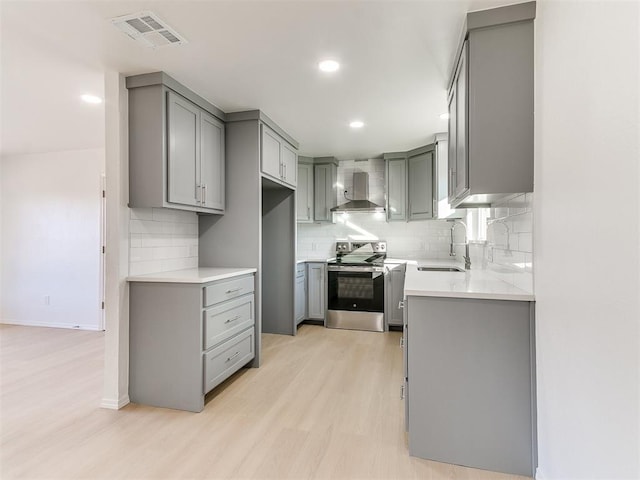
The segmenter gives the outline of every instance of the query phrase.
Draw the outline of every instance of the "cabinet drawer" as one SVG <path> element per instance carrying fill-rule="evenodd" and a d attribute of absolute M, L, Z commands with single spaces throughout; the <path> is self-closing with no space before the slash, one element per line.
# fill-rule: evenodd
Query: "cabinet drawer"
<path fill-rule="evenodd" d="M 224 281 L 205 287 L 204 292 L 204 305 L 205 307 L 227 300 L 241 296 L 250 293 L 254 291 L 254 275 L 249 275 Z"/>
<path fill-rule="evenodd" d="M 254 295 L 250 294 L 212 307 L 204 311 L 204 322 L 203 349 L 208 349 L 230 337 L 246 329 L 254 324 Z"/>
<path fill-rule="evenodd" d="M 204 393 L 207 393 L 242 367 L 255 356 L 254 349 L 254 328 L 249 328 L 218 347 L 212 349 L 204 354 Z"/>

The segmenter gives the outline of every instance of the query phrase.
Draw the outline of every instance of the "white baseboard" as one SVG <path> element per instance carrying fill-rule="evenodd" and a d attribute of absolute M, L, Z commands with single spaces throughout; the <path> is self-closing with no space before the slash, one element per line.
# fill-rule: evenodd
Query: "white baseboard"
<path fill-rule="evenodd" d="M 44 327 L 51 328 L 58 328 L 78 330 L 99 331 L 103 331 L 97 325 L 93 326 L 72 325 L 42 322 L 31 322 L 18 320 L 8 319 L 0 320 L 0 324 L 12 325 L 21 326 Z"/>
<path fill-rule="evenodd" d="M 533 477 L 537 480 L 544 480 L 547 478 L 544 474 L 540 467 L 537 467 L 535 473 L 535 477 Z"/>
<path fill-rule="evenodd" d="M 118 410 L 130 403 L 129 395 L 125 395 L 117 399 L 113 399 L 103 398 L 100 407 L 102 408 L 114 410 Z"/>

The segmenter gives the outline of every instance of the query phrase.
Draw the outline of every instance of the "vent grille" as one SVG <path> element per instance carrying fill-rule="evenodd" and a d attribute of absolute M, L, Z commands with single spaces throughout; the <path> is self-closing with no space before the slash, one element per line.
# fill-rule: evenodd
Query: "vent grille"
<path fill-rule="evenodd" d="M 187 44 L 186 39 L 179 34 L 175 30 L 162 20 L 155 14 L 149 11 L 144 11 L 138 13 L 114 18 L 111 20 L 112 24 L 132 38 L 147 47 L 152 48 L 167 46 Z"/>

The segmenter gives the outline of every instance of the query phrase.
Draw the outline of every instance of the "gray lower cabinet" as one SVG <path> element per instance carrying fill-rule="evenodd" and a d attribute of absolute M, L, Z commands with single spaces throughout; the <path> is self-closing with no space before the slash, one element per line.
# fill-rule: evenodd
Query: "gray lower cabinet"
<path fill-rule="evenodd" d="M 130 380 L 129 393 L 132 402 L 155 406 L 198 412 L 204 408 L 204 395 L 248 363 L 255 357 L 255 307 L 254 296 L 255 280 L 254 275 L 245 275 L 206 284 L 135 282 L 130 283 Z"/>
<path fill-rule="evenodd" d="M 261 126 L 261 172 L 271 178 L 295 188 L 297 180 L 297 154 L 296 149 L 292 146 L 283 138 L 270 128 L 263 124 Z"/>
<path fill-rule="evenodd" d="M 404 283 L 406 268 L 406 263 L 385 263 L 385 318 L 387 326 L 403 326 L 403 311 L 400 305 L 403 299 Z"/>
<path fill-rule="evenodd" d="M 326 297 L 327 293 L 326 288 L 327 283 L 326 262 L 307 262 L 307 283 L 308 287 L 307 294 L 307 319 L 325 320 L 326 312 Z"/>
<path fill-rule="evenodd" d="M 449 199 L 452 207 L 479 206 L 490 204 L 509 194 L 533 191 L 534 141 L 534 34 L 535 2 L 526 2 L 467 14 L 465 37 L 459 48 L 456 64 L 450 80 L 448 97 L 449 113 Z"/>
<path fill-rule="evenodd" d="M 296 266 L 295 291 L 295 321 L 297 325 L 305 319 L 306 315 L 307 296 L 306 293 L 306 267 L 305 263 L 298 263 Z"/>
<path fill-rule="evenodd" d="M 129 145 L 130 207 L 161 207 L 195 211 L 201 213 L 223 214 L 225 209 L 225 124 L 211 112 L 224 117 L 222 112 L 203 100 L 197 103 L 199 97 L 163 73 L 127 77 L 127 86 L 129 90 Z"/>
<path fill-rule="evenodd" d="M 406 327 L 405 331 L 407 415 L 410 455 L 436 461 L 532 477 L 536 466 L 534 308 L 533 302 L 517 301 L 409 296 L 406 300 Z"/>

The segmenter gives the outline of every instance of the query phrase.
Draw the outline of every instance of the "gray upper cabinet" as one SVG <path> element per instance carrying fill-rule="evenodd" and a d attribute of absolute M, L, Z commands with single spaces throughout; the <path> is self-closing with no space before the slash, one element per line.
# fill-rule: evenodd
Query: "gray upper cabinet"
<path fill-rule="evenodd" d="M 298 178 L 296 192 L 296 218 L 298 223 L 313 223 L 313 196 L 314 190 L 313 161 L 311 158 L 298 156 Z"/>
<path fill-rule="evenodd" d="M 297 155 L 296 150 L 274 131 L 262 123 L 261 128 L 261 165 L 262 173 L 280 183 L 284 183 L 295 188 L 297 176 Z"/>
<path fill-rule="evenodd" d="M 434 162 L 434 209 L 433 218 L 441 219 L 462 218 L 466 216 L 466 209 L 452 209 L 449 202 L 449 192 L 450 188 L 449 179 L 451 178 L 449 174 L 448 151 L 449 144 L 448 141 L 448 133 L 437 133 L 435 137 Z"/>
<path fill-rule="evenodd" d="M 384 154 L 387 176 L 386 182 L 387 192 L 387 221 L 409 221 L 430 219 L 434 217 L 435 192 L 434 183 L 435 177 L 434 173 L 435 165 L 434 156 L 435 146 L 432 144 L 409 151 Z"/>
<path fill-rule="evenodd" d="M 327 164 L 321 159 L 316 159 L 316 162 L 320 161 L 324 163 L 314 164 L 314 218 L 315 222 L 333 222 L 333 215 L 330 209 L 337 205 L 337 161 L 331 157 L 326 157 L 331 160 L 326 160 Z"/>
<path fill-rule="evenodd" d="M 450 180 L 450 204 L 457 204 L 469 194 L 468 171 L 467 138 L 467 79 L 468 73 L 467 68 L 468 42 L 465 42 L 460 56 L 455 74 L 453 85 L 451 89 L 449 102 L 450 116 L 449 120 L 451 133 L 450 140 L 449 160 Z"/>
<path fill-rule="evenodd" d="M 200 174 L 201 184 L 201 205 L 205 208 L 209 208 L 217 210 L 224 211 L 225 205 L 225 133 L 224 124 L 211 115 L 203 111 L 200 116 L 201 158 L 201 170 Z"/>
<path fill-rule="evenodd" d="M 162 72 L 127 77 L 127 87 L 129 91 L 129 159 L 130 207 L 160 207 L 187 210 L 203 213 L 223 214 L 225 209 L 225 134 L 224 113 Z"/>
<path fill-rule="evenodd" d="M 533 191 L 534 99 L 534 35 L 535 1 L 468 13 L 464 40 L 461 44 L 449 88 L 449 199 L 452 207 L 486 206 L 509 194 Z"/>
<path fill-rule="evenodd" d="M 433 218 L 434 192 L 433 185 L 434 175 L 433 177 L 434 158 L 433 145 L 410 152 L 408 156 L 409 196 L 409 220 L 420 220 Z"/>
<path fill-rule="evenodd" d="M 169 136 L 168 147 L 168 202 L 185 205 L 196 206 L 200 205 L 200 147 L 201 140 L 200 131 L 200 109 L 175 93 L 169 91 L 167 95 Z"/>
<path fill-rule="evenodd" d="M 387 203 L 386 208 L 388 221 L 407 221 L 407 159 L 406 154 L 389 154 L 385 155 L 386 162 L 387 184 Z"/>

